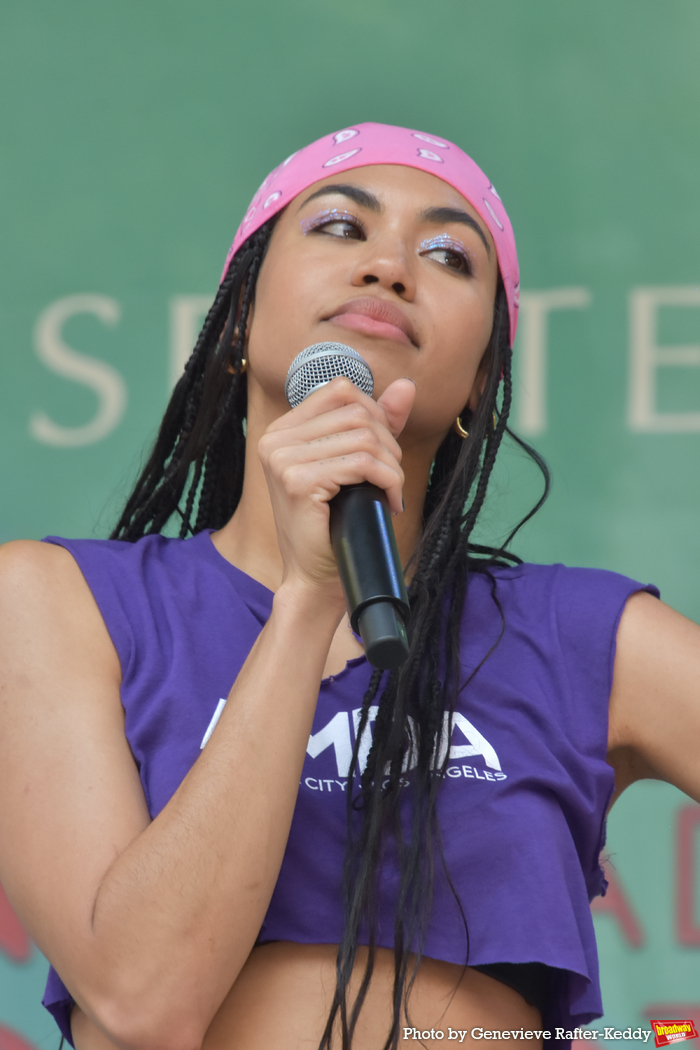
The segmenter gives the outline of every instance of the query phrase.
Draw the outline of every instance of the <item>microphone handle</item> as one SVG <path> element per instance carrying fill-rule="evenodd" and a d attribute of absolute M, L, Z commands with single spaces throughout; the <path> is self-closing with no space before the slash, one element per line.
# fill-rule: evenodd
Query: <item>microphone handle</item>
<path fill-rule="evenodd" d="M 330 535 L 350 615 L 351 626 L 362 638 L 368 661 L 376 668 L 392 670 L 399 667 L 408 657 L 408 642 L 406 627 L 409 615 L 409 603 L 392 523 L 384 491 L 368 483 L 344 487 L 330 502 Z"/>

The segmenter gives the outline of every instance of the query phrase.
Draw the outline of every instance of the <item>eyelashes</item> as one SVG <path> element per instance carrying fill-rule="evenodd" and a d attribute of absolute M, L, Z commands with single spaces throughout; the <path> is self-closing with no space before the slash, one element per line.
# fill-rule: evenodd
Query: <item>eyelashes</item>
<path fill-rule="evenodd" d="M 466 247 L 459 241 L 447 235 L 440 235 L 422 241 L 420 245 L 420 255 L 427 256 L 434 253 L 443 255 L 443 259 L 438 261 L 447 268 L 471 276 L 473 272 L 472 260 Z"/>
<path fill-rule="evenodd" d="M 367 232 L 364 223 L 354 214 L 344 210 L 334 208 L 324 210 L 311 217 L 302 220 L 300 224 L 301 231 L 304 236 L 318 232 L 342 240 L 366 240 Z M 468 276 L 473 276 L 474 268 L 472 258 L 468 250 L 462 242 L 446 234 L 442 234 L 423 240 L 419 246 L 419 255 L 432 259 L 448 270 Z"/>
<path fill-rule="evenodd" d="M 302 233 L 306 235 L 317 230 L 342 239 L 361 239 L 365 234 L 365 226 L 354 214 L 338 209 L 327 209 L 310 218 L 302 220 L 300 225 Z M 336 227 L 335 233 L 332 227 Z"/>

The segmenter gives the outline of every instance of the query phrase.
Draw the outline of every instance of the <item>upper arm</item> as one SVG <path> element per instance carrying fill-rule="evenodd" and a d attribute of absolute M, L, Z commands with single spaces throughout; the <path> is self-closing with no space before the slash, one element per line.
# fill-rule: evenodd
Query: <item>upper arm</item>
<path fill-rule="evenodd" d="M 149 818 L 136 767 L 126 742 L 120 695 L 121 672 L 118 657 L 90 590 L 71 555 L 62 548 L 34 542 L 16 542 L 0 548 L 0 878 L 18 914 L 34 940 L 64 976 L 80 973 L 81 946 L 91 935 L 92 908 L 101 882 L 112 862 L 147 825 Z"/>
<path fill-rule="evenodd" d="M 638 593 L 629 598 L 618 629 L 613 685 L 610 701 L 609 744 L 611 763 L 616 766 L 620 777 L 619 790 L 637 778 L 652 777 L 670 782 L 700 803 L 700 627 L 647 593 Z"/>

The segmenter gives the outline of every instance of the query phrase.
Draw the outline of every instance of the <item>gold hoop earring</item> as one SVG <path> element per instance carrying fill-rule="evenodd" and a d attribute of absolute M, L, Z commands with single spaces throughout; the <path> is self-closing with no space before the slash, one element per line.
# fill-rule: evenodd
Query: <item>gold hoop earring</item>
<path fill-rule="evenodd" d="M 469 436 L 469 432 L 465 430 L 461 423 L 460 416 L 458 415 L 455 420 L 453 426 L 453 430 L 463 439 L 467 439 Z"/>
<path fill-rule="evenodd" d="M 248 365 L 247 359 L 243 358 L 241 360 L 241 366 L 238 371 L 234 368 L 231 362 L 227 365 L 227 370 L 230 374 L 235 375 L 241 375 L 246 372 Z"/>

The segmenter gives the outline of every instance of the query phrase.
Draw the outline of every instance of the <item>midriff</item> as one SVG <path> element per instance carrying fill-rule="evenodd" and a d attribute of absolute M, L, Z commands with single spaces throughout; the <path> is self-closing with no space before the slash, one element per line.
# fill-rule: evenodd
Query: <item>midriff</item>
<path fill-rule="evenodd" d="M 202 1045 L 202 1050 L 317 1050 L 334 995 L 336 946 L 276 942 L 255 947 L 211 1024 Z M 511 988 L 476 970 L 428 958 L 422 961 L 409 1001 L 410 1020 L 403 1018 L 399 1046 L 405 1048 L 463 1046 L 476 1042 L 483 1048 L 483 1041 L 471 1038 L 472 1029 L 497 1030 L 535 1030 L 542 1027 L 540 1013 Z M 393 976 L 393 952 L 378 948 L 373 979 L 353 1038 L 353 1050 L 382 1050 L 390 1025 Z M 73 1010 L 72 1025 L 76 1050 L 107 1050 L 114 1046 L 77 1007 Z M 366 949 L 360 949 L 350 991 L 350 1002 L 360 984 L 366 958 Z M 518 1046 L 542 1047 L 542 1039 L 518 1039 Z M 431 1030 L 444 1033 L 443 1038 L 430 1036 Z M 340 1038 L 334 1040 L 333 1049 L 340 1048 Z M 449 1038 L 449 1028 L 460 1034 Z M 428 1033 L 421 1041 L 413 1036 Z M 413 1030 L 405 1034 L 404 1026 Z"/>

